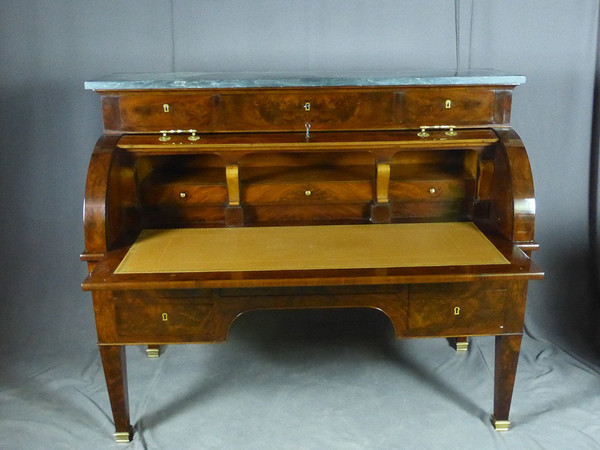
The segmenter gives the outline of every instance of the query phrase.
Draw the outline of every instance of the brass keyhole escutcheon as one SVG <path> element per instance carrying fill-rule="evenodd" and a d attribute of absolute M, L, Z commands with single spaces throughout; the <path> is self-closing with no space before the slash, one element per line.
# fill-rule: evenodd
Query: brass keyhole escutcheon
<path fill-rule="evenodd" d="M 166 313 L 162 313 L 162 321 L 166 321 L 164 322 L 168 321 L 168 314 Z"/>
<path fill-rule="evenodd" d="M 445 101 L 445 107 L 446 109 L 450 109 L 452 107 L 452 103 L 449 99 Z"/>
<path fill-rule="evenodd" d="M 170 108 L 169 104 L 165 104 L 167 103 L 163 104 L 163 112 L 167 113 L 170 112 Z"/>
<path fill-rule="evenodd" d="M 311 107 L 311 106 L 310 102 L 306 102 L 303 106 L 303 107 L 305 110 L 306 111 L 310 111 Z"/>
<path fill-rule="evenodd" d="M 454 308 L 454 315 L 456 316 L 460 315 L 460 306 L 459 308 L 458 306 Z"/>

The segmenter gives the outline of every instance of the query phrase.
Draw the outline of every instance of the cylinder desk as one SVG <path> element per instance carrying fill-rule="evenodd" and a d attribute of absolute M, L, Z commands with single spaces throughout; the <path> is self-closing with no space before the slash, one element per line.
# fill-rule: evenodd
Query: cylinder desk
<path fill-rule="evenodd" d="M 244 312 L 260 309 L 375 308 L 389 317 L 398 338 L 448 337 L 455 341 L 457 350 L 467 350 L 469 336 L 495 335 L 495 361 L 493 427 L 506 431 L 521 342 L 528 281 L 544 277 L 530 256 L 538 246 L 534 240 L 535 197 L 527 151 L 510 124 L 512 90 L 525 81 L 524 77 L 491 71 L 451 73 L 236 74 L 194 73 L 114 75 L 86 83 L 85 88 L 99 92 L 105 130 L 91 153 L 84 205 L 85 249 L 81 256 L 90 270 L 82 288 L 92 293 L 99 345 L 118 442 L 128 442 L 132 437 L 128 406 L 125 345 L 143 345 L 156 358 L 162 345 L 225 341 L 232 322 Z"/>

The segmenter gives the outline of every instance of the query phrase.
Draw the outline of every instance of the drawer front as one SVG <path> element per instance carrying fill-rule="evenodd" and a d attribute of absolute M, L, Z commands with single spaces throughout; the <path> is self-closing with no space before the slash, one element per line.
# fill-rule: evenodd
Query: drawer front
<path fill-rule="evenodd" d="M 495 91 L 487 88 L 468 88 L 458 88 L 422 89 L 416 88 L 414 89 L 407 89 L 404 93 L 401 110 L 402 124 L 407 126 L 411 125 L 415 127 L 421 126 L 444 125 L 467 125 L 490 124 L 494 123 L 495 97 Z"/>
<path fill-rule="evenodd" d="M 400 221 L 464 221 L 469 219 L 463 199 L 452 201 L 425 201 L 403 202 L 395 201 L 391 203 L 391 207 L 392 219 Z"/>
<path fill-rule="evenodd" d="M 227 189 L 225 185 L 201 185 L 179 184 L 171 184 L 164 186 L 153 186 L 145 190 L 141 194 L 142 203 L 149 205 L 178 205 L 182 206 L 203 205 L 224 205 L 227 201 Z"/>
<path fill-rule="evenodd" d="M 182 222 L 190 225 L 199 224 L 213 224 L 217 226 L 225 221 L 225 206 L 194 206 L 184 207 L 169 205 L 157 205 L 155 206 L 146 206 L 139 209 L 144 220 L 143 227 L 148 228 L 181 227 Z"/>
<path fill-rule="evenodd" d="M 299 204 L 346 203 L 366 203 L 372 201 L 373 189 L 371 181 L 363 181 L 343 182 L 338 181 L 334 182 L 315 182 L 293 183 L 261 184 L 251 184 L 242 188 L 242 201 L 253 204 Z"/>
<path fill-rule="evenodd" d="M 337 130 L 380 128 L 389 128 L 394 124 L 395 96 L 394 91 L 384 91 L 358 92 L 354 91 L 325 93 L 308 90 L 302 92 L 269 92 L 239 95 L 222 95 L 222 122 L 231 130 L 296 131 L 304 131 L 306 122 L 311 122 L 311 130 Z"/>
<path fill-rule="evenodd" d="M 303 223 L 311 222 L 317 224 L 321 221 L 336 222 L 341 220 L 350 223 L 365 223 L 370 217 L 370 204 L 359 204 L 348 203 L 344 204 L 306 204 L 284 205 L 279 204 L 263 205 L 244 205 L 244 220 L 246 225 L 257 224 L 263 224 L 268 225 L 284 221 L 300 221 Z"/>
<path fill-rule="evenodd" d="M 122 94 L 119 99 L 120 121 L 120 128 L 124 131 L 155 131 L 175 129 L 208 129 L 212 127 L 214 113 L 216 109 L 213 105 L 213 96 L 209 94 L 192 94 L 166 95 L 146 93 L 147 94 Z"/>
<path fill-rule="evenodd" d="M 408 181 L 390 181 L 389 194 L 391 199 L 397 201 L 404 201 L 425 200 L 429 199 L 436 200 L 449 200 L 463 198 L 465 194 L 465 188 L 464 181 L 459 179 L 451 180 L 430 180 Z"/>
<path fill-rule="evenodd" d="M 408 325 L 408 334 L 414 336 L 455 336 L 477 334 L 502 334 L 505 320 L 505 309 L 507 302 L 507 291 L 501 288 L 483 287 L 469 283 L 426 285 L 415 285 L 410 287 L 409 296 Z"/>
<path fill-rule="evenodd" d="M 310 122 L 312 131 L 335 130 L 353 130 L 414 129 L 420 126 L 449 125 L 463 126 L 474 125 L 509 124 L 511 91 L 498 91 L 489 87 L 454 87 L 424 88 L 415 86 L 399 88 L 386 87 L 363 89 L 318 88 L 301 90 L 285 89 L 271 90 L 259 89 L 242 93 L 223 90 L 186 92 L 117 92 L 103 97 L 103 112 L 106 130 L 136 131 L 143 132 L 176 129 L 195 129 L 201 132 L 236 131 L 304 131 L 306 122 Z"/>
<path fill-rule="evenodd" d="M 197 299 L 182 298 L 153 298 L 148 300 L 140 299 L 119 299 L 115 305 L 115 314 L 118 338 L 121 342 L 128 343 L 195 342 L 212 341 L 214 334 L 213 304 L 199 303 Z"/>

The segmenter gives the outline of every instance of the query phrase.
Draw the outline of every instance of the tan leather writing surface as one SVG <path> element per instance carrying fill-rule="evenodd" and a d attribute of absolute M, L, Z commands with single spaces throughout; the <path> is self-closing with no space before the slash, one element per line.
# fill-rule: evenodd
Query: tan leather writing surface
<path fill-rule="evenodd" d="M 224 228 L 207 228 L 152 230 L 144 230 L 114 273 L 150 273 L 287 270 L 354 268 L 367 268 L 505 264 L 509 263 L 474 224 L 466 222 L 447 223 L 354 225 Z"/>

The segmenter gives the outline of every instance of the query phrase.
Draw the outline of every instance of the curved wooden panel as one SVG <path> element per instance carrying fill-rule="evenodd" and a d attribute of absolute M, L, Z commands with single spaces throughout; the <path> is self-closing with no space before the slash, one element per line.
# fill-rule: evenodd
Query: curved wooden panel
<path fill-rule="evenodd" d="M 109 174 L 113 163 L 116 146 L 119 136 L 112 136 L 102 135 L 97 142 L 92 154 L 88 170 L 85 193 L 83 214 L 85 243 L 85 250 L 86 254 L 98 254 L 102 255 L 107 250 L 106 219 L 107 198 Z"/>
<path fill-rule="evenodd" d="M 532 242 L 534 237 L 535 209 L 535 199 L 532 174 L 528 156 L 524 145 L 517 133 L 512 128 L 495 130 L 499 137 L 499 141 L 496 154 L 495 171 L 491 189 L 491 197 L 490 220 L 491 224 L 496 226 L 499 231 L 514 242 Z"/>

